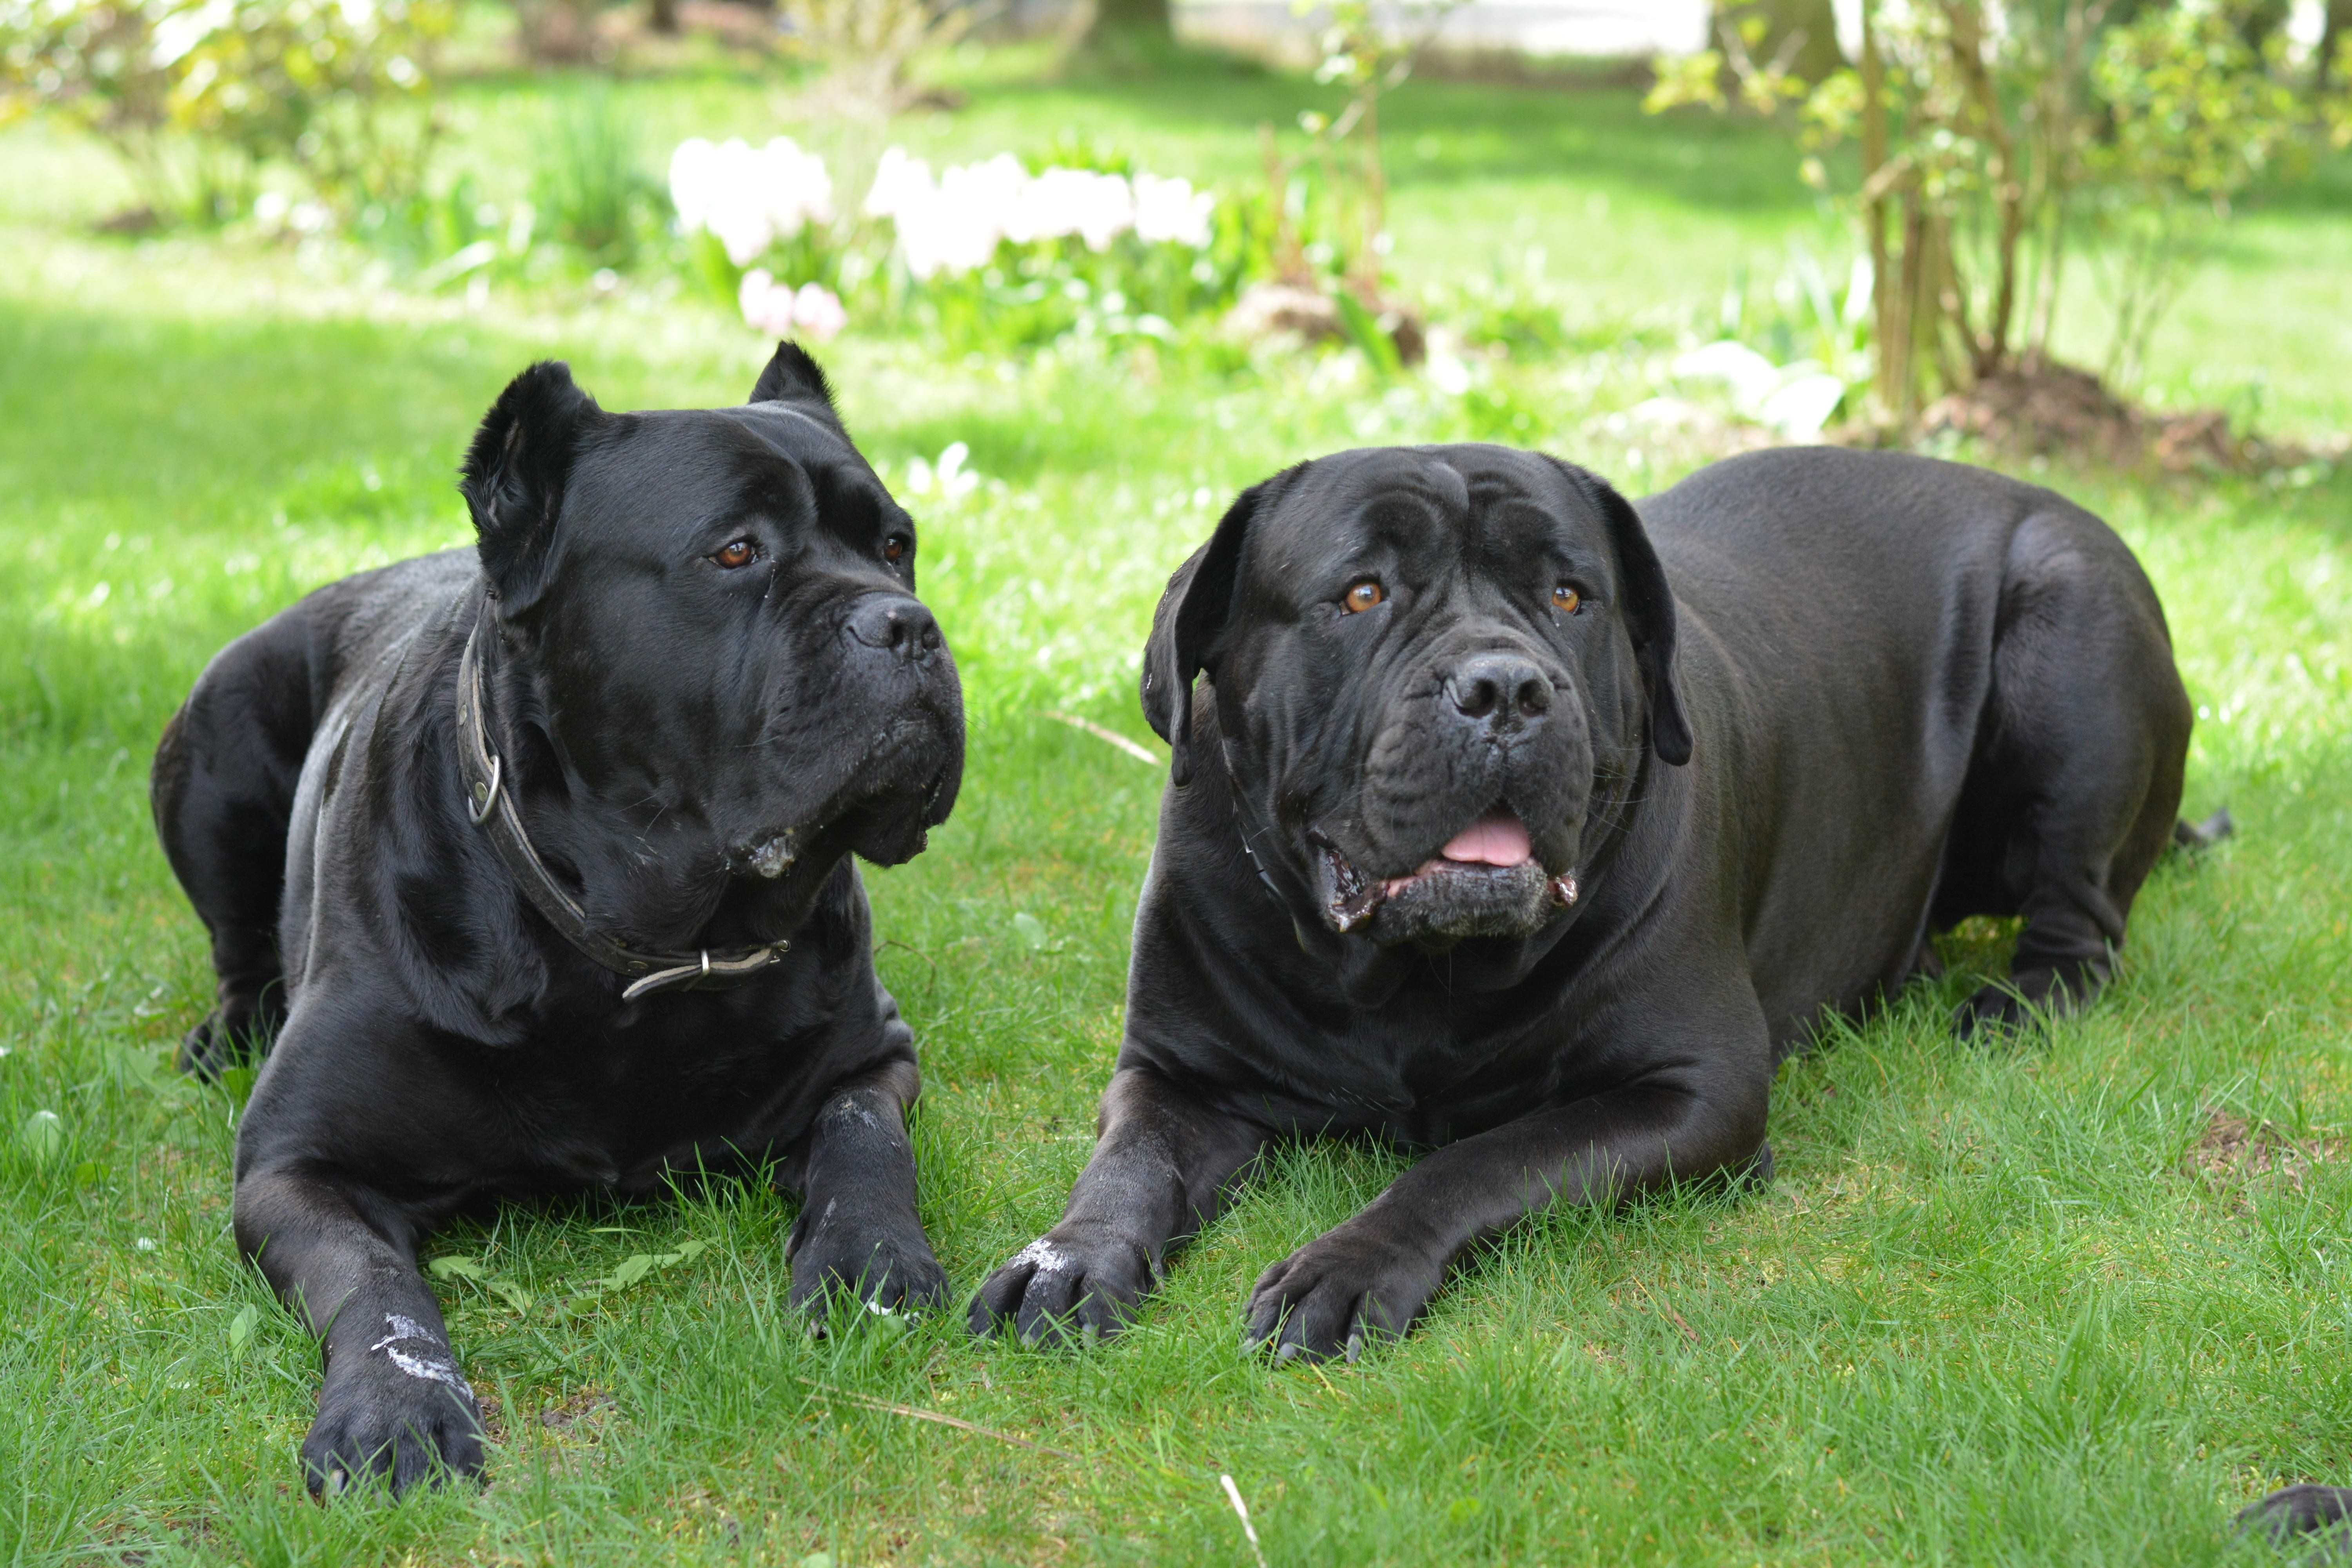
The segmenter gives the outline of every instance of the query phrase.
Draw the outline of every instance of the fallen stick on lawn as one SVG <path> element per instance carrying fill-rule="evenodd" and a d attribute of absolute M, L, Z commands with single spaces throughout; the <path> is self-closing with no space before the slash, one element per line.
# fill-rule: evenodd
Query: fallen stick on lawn
<path fill-rule="evenodd" d="M 939 1424 L 1067 1459 L 1077 1459 L 1077 1455 L 1033 1440 L 939 1412 L 887 1401 L 840 1389 L 809 1377 L 799 1380 L 830 1397 L 842 1399 L 869 1410 Z"/>
<path fill-rule="evenodd" d="M 1702 1345 L 1705 1342 L 1675 1308 L 1659 1298 L 1645 1282 L 1637 1279 L 1636 1282 L 1656 1309 L 1664 1312 L 1694 1345 Z"/>
<path fill-rule="evenodd" d="M 1115 747 L 1129 755 L 1154 768 L 1165 765 L 1165 762 L 1141 744 L 1116 731 L 1087 720 L 1058 710 L 1043 710 L 1043 716 L 1081 731 Z"/>
<path fill-rule="evenodd" d="M 1220 1474 L 1219 1481 L 1239 1520 L 1246 1540 L 1260 1568 L 1266 1568 L 1266 1560 L 1251 1521 L 1248 1510 L 1237 1486 L 1230 1474 Z"/>

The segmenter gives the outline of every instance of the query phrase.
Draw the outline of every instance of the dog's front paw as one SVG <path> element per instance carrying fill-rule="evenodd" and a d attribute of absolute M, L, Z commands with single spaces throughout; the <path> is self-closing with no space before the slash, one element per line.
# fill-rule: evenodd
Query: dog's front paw
<path fill-rule="evenodd" d="M 970 1310 L 971 1331 L 985 1337 L 1007 1323 L 1027 1342 L 1064 1342 L 1115 1333 L 1135 1316 L 1139 1301 L 1158 1279 L 1156 1262 L 1149 1249 L 1127 1238 L 1057 1227 L 1009 1259 L 983 1283 Z"/>
<path fill-rule="evenodd" d="M 918 1222 L 910 1219 L 887 1225 L 848 1213 L 835 1199 L 804 1208 L 788 1243 L 791 1305 L 805 1313 L 821 1331 L 835 1297 L 854 1298 L 877 1315 L 944 1309 L 950 1296 L 948 1280 Z"/>
<path fill-rule="evenodd" d="M 419 1483 L 447 1476 L 478 1477 L 484 1468 L 481 1419 L 474 1394 L 438 1335 L 405 1317 L 388 1313 L 383 1330 L 358 1357 L 331 1368 L 320 1398 L 320 1413 L 300 1451 L 308 1485 L 313 1495 L 338 1493 L 370 1478 L 384 1478 L 396 1495 Z"/>
<path fill-rule="evenodd" d="M 1368 1227 L 1350 1225 L 1328 1233 L 1263 1273 L 1248 1301 L 1246 1346 L 1253 1349 L 1272 1345 L 1279 1359 L 1323 1360 L 1342 1354 L 1353 1362 L 1368 1341 L 1400 1338 L 1421 1313 L 1443 1280 L 1444 1263 Z"/>

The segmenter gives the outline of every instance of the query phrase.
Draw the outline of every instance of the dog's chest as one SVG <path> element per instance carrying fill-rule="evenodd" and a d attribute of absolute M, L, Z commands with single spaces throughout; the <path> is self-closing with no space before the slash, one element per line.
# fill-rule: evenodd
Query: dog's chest
<path fill-rule="evenodd" d="M 499 1121 L 510 1130 L 508 1163 L 514 1185 L 545 1190 L 614 1189 L 628 1194 L 658 1189 L 673 1173 L 739 1171 L 783 1155 L 806 1136 L 824 1095 L 838 1076 L 835 1044 L 822 1031 L 779 1032 L 741 1027 L 613 1030 L 573 1039 L 558 1061 L 552 1049 L 531 1052 L 538 1061 L 501 1076 L 494 1089 Z"/>
<path fill-rule="evenodd" d="M 1561 1096 L 1569 1076 L 1566 1027 L 1556 1019 L 1487 1014 L 1455 998 L 1406 994 L 1380 1008 L 1351 1012 L 1306 1050 L 1277 1048 L 1274 1053 L 1297 1096 L 1298 1120 L 1319 1121 L 1330 1130 L 1370 1131 L 1414 1144 L 1440 1144 L 1502 1123 Z"/>

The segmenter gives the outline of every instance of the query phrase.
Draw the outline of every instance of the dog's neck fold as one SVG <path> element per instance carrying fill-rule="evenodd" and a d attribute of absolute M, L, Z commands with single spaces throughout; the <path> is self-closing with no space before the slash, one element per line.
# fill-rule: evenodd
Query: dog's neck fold
<path fill-rule="evenodd" d="M 457 682 L 457 742 L 468 818 L 488 837 L 518 889 L 544 920 L 576 950 L 624 980 L 623 1002 L 668 989 L 719 987 L 747 979 L 776 962 L 791 946 L 787 941 L 725 948 L 667 949 L 644 945 L 593 921 L 545 860 L 521 818 L 520 772 L 507 759 L 519 752 L 513 725 L 500 725 L 493 710 L 494 678 L 487 668 L 503 644 L 493 598 L 484 595 L 461 655 Z"/>

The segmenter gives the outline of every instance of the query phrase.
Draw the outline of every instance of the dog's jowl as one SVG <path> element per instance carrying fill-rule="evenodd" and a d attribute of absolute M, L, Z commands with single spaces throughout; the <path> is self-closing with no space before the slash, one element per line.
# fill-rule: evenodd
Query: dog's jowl
<path fill-rule="evenodd" d="M 325 586 L 218 655 L 165 733 L 154 765 L 153 803 L 166 853 L 213 938 L 219 1006 L 186 1040 L 184 1065 L 210 1074 L 274 1038 L 237 1135 L 236 1236 L 322 1339 L 326 1381 L 303 1457 L 313 1489 L 383 1473 L 396 1486 L 482 1462 L 477 1404 L 416 1262 L 419 1241 L 453 1213 L 505 1196 L 658 1190 L 667 1175 L 770 1160 L 803 1205 L 788 1245 L 793 1300 L 814 1311 L 838 1289 L 881 1307 L 941 1302 L 947 1286 L 919 1223 L 904 1114 L 919 1086 L 912 1035 L 873 970 L 869 910 L 851 856 L 892 865 L 915 855 L 954 803 L 964 751 L 960 685 L 935 621 L 915 596 L 916 530 L 845 435 L 814 362 L 784 345 L 741 408 L 607 414 L 555 363 L 518 376 L 484 420 L 463 468 L 478 548 L 408 562 Z"/>
<path fill-rule="evenodd" d="M 2087 1000 L 2108 978 L 2136 891 L 2175 833 L 2190 720 L 2156 594 L 2126 547 L 2100 521 L 2048 490 L 1921 458 L 1809 448 L 1733 458 L 1636 506 L 1580 468 L 1502 447 L 1352 451 L 1297 467 L 1244 493 L 1169 585 L 1145 656 L 1143 705 L 1175 756 L 1137 925 L 1126 1029 L 1094 1153 L 1060 1222 L 982 1285 L 974 1329 L 1115 1331 L 1155 1279 L 1171 1242 L 1193 1231 L 1272 1140 L 1371 1132 L 1431 1151 L 1364 1211 L 1265 1271 L 1247 1303 L 1248 1335 L 1288 1353 L 1330 1356 L 1411 1325 L 1465 1247 L 1549 1203 L 1605 1204 L 1675 1183 L 1769 1171 L 1766 1103 L 1776 1064 L 1831 1009 L 1859 1010 L 1936 963 L 1929 937 L 1969 915 L 2023 916 L 2010 982 L 1965 1002 L 1962 1032 L 2003 1031 Z"/>

